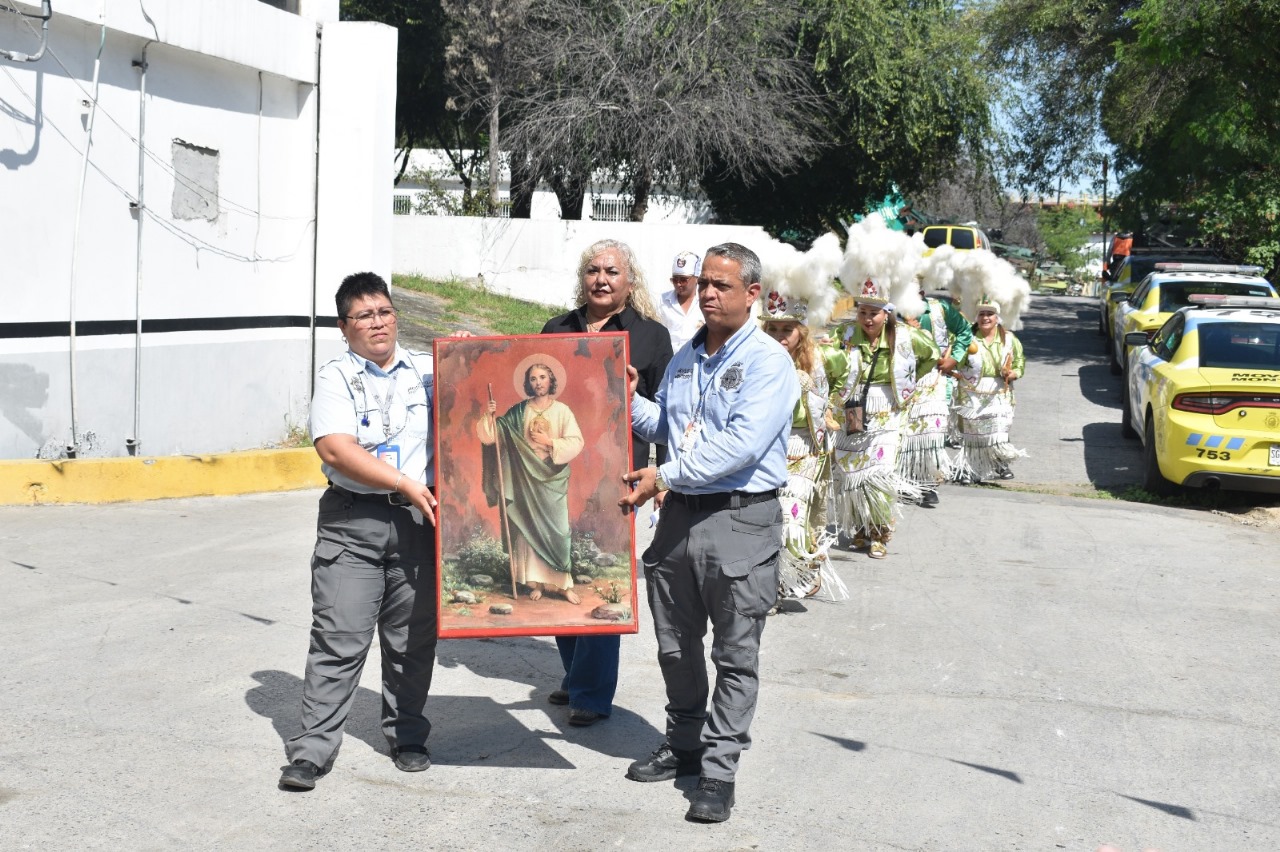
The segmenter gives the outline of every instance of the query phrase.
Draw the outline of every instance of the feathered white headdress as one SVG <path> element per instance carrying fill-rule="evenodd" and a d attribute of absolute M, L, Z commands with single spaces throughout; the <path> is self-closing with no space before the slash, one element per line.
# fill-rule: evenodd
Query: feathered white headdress
<path fill-rule="evenodd" d="M 949 246 L 941 246 L 925 261 L 921 276 L 922 284 L 929 290 L 948 290 L 958 299 L 961 312 L 970 319 L 975 319 L 979 303 L 985 301 L 998 303 L 1001 307 L 1000 313 L 1002 325 L 1011 330 L 1021 329 L 1021 316 L 1030 302 L 1030 285 L 1011 264 L 986 250 L 956 251 Z"/>
<path fill-rule="evenodd" d="M 765 296 L 762 319 L 801 321 L 819 333 L 825 328 L 835 304 L 837 294 L 832 283 L 840 266 L 842 255 L 838 238 L 833 234 L 826 234 L 817 239 L 807 252 L 802 253 L 789 244 L 772 240 L 760 254 L 762 266 L 762 286 Z"/>
<path fill-rule="evenodd" d="M 917 281 L 925 249 L 922 235 L 908 236 L 902 232 L 890 230 L 880 216 L 867 216 L 850 229 L 839 276 L 842 284 L 858 304 L 872 304 L 910 316 L 918 315 L 924 308 Z"/>

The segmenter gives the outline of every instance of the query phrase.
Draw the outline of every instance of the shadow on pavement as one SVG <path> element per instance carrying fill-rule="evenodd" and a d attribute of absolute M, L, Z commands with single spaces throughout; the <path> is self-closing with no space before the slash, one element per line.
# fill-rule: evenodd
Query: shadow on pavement
<path fill-rule="evenodd" d="M 1131 441 L 1123 437 L 1118 423 L 1100 423 L 1085 424 L 1082 431 L 1086 472 L 1089 482 L 1099 489 L 1124 488 L 1139 484 L 1141 473 L 1141 447 L 1139 441 Z"/>
<path fill-rule="evenodd" d="M 1095 329 L 1099 323 L 1099 309 L 1096 305 L 1096 300 L 1092 300 L 1095 305 L 1088 307 L 1079 307 L 1075 309 L 1075 313 L 1078 320 Z"/>
<path fill-rule="evenodd" d="M 1121 380 L 1111 374 L 1108 367 L 1102 364 L 1090 364 L 1079 368 L 1078 373 L 1080 390 L 1083 397 L 1093 404 L 1119 410 L 1121 403 Z"/>
<path fill-rule="evenodd" d="M 563 669 L 558 650 L 552 642 L 526 637 L 497 639 L 463 639 L 442 641 L 437 650 L 438 665 L 447 668 L 461 665 L 480 677 L 500 679 L 529 685 L 531 689 L 527 700 L 499 706 L 504 712 L 520 710 L 538 710 L 546 713 L 560 734 L 532 732 L 520 725 L 524 737 L 539 736 L 569 740 L 604 755 L 632 760 L 647 756 L 661 741 L 664 735 L 638 714 L 615 703 L 612 716 L 589 727 L 573 727 L 568 724 L 568 708 L 549 704 L 546 697 L 561 684 Z M 432 717 L 440 716 L 436 731 L 443 732 L 446 724 L 470 724 L 470 720 L 459 720 L 446 706 L 455 699 L 442 697 L 432 706 L 443 709 Z M 480 728 L 482 736 L 492 741 L 495 735 Z M 459 712 L 470 712 L 465 708 L 459 708 Z"/>
<path fill-rule="evenodd" d="M 572 769 L 576 767 L 548 744 L 548 740 L 566 738 L 567 710 L 563 720 L 555 720 L 558 732 L 532 730 L 512 714 L 513 710 L 545 708 L 552 717 L 557 709 L 533 700 L 504 705 L 486 696 L 433 695 L 427 700 L 433 730 L 429 741 L 433 764 L 515 768 Z M 260 685 L 245 692 L 245 703 L 256 713 L 269 719 L 282 743 L 297 733 L 303 681 L 291 673 L 268 669 L 251 675 Z M 584 747 L 611 756 L 634 758 L 646 754 L 655 746 L 657 734 L 646 722 L 628 711 L 615 709 L 614 717 L 589 729 L 572 729 L 572 739 Z M 381 695 L 369 689 L 359 686 L 343 734 L 362 741 L 379 754 L 390 756 L 389 748 L 381 730 Z"/>
<path fill-rule="evenodd" d="M 1028 364 L 1034 363 L 1038 369 L 1048 365 L 1060 365 L 1080 360 L 1090 361 L 1097 357 L 1100 347 L 1093 325 L 1082 329 L 1076 317 L 1079 312 L 1079 297 L 1058 297 L 1034 296 L 1030 310 L 1024 317 L 1024 330 L 1016 332 L 1023 345 Z M 1081 316 L 1089 316 L 1086 310 Z"/>

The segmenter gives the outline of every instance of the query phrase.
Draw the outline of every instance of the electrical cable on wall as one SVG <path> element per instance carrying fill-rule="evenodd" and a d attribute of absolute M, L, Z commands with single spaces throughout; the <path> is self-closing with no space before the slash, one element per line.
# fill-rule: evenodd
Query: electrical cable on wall
<path fill-rule="evenodd" d="M 152 212 L 150 208 L 143 208 L 142 212 L 163 228 L 198 250 L 204 250 L 221 257 L 239 262 L 251 263 L 258 262 L 272 263 L 289 262 L 297 259 L 297 249 L 315 222 L 315 218 L 289 217 L 287 221 L 302 222 L 304 226 L 295 244 L 294 251 L 286 255 L 274 257 L 256 257 L 240 254 L 221 247 L 185 230 Z M 90 161 L 89 166 L 130 203 L 136 203 L 137 199 L 94 162 Z M 84 151 L 76 145 L 58 125 L 46 117 L 45 124 L 54 130 L 75 153 L 83 155 Z M 7 68 L 0 68 L 18 91 L 34 109 L 36 105 L 34 99 L 18 82 Z"/>
<path fill-rule="evenodd" d="M 28 55 L 20 52 L 0 49 L 0 58 L 18 62 L 37 62 L 43 57 L 48 45 L 48 23 L 52 15 L 51 0 L 42 0 L 40 14 L 31 14 L 23 12 L 6 0 L 5 10 L 19 16 L 28 27 L 40 40 L 40 46 L 36 53 Z M 41 32 L 36 32 L 26 18 L 42 20 Z"/>
<path fill-rule="evenodd" d="M 173 178 L 175 182 L 205 197 L 212 197 L 217 194 L 219 213 L 236 213 L 275 221 L 296 222 L 309 222 L 311 217 L 299 216 L 281 216 L 264 213 L 253 207 L 241 204 L 218 193 L 195 178 L 176 169 L 158 154 L 144 144 L 106 109 L 99 106 L 99 112 L 135 146 L 141 147 L 148 159 Z M 48 48 L 47 53 L 67 75 L 67 79 L 77 87 L 88 101 L 92 102 L 93 96 L 81 83 L 53 48 Z M 36 29 L 27 23 L 28 28 L 35 34 Z M 32 17 L 19 12 L 15 9 L 16 14 Z"/>

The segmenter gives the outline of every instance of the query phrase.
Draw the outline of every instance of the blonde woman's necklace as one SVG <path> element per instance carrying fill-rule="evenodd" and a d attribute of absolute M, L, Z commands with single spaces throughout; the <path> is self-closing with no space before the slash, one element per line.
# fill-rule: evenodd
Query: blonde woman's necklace
<path fill-rule="evenodd" d="M 603 318 L 595 321 L 589 321 L 590 314 L 588 312 L 587 316 L 588 320 L 586 323 L 586 327 L 587 331 L 592 333 L 601 331 L 610 318 L 617 314 L 612 313 L 607 315 Z"/>

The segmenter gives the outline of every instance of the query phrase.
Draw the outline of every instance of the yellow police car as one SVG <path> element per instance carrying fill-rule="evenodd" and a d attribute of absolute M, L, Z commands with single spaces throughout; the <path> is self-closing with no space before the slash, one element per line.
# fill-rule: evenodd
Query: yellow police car
<path fill-rule="evenodd" d="M 1160 262 L 1181 262 L 1220 263 L 1224 261 L 1204 248 L 1134 247 L 1106 276 L 1099 292 L 1099 335 L 1109 336 L 1114 326 L 1115 307 L 1127 298 L 1155 267 Z M 1106 346 L 1110 351 L 1111 343 L 1108 339 Z"/>
<path fill-rule="evenodd" d="M 1143 444 L 1143 488 L 1155 494 L 1168 495 L 1177 485 L 1272 493 L 1280 493 L 1280 299 L 1209 295 L 1191 295 L 1191 306 L 1177 310 L 1148 342 L 1144 332 L 1130 332 L 1125 341 L 1130 347 L 1122 410 L 1122 427 L 1127 437 L 1139 437 Z"/>
<path fill-rule="evenodd" d="M 1260 297 L 1278 297 L 1280 293 L 1262 276 L 1262 267 L 1237 265 L 1173 262 L 1159 262 L 1152 273 L 1147 276 L 1127 298 L 1117 303 L 1111 337 L 1112 344 L 1110 365 L 1112 374 L 1120 375 L 1127 361 L 1125 334 L 1141 330 L 1150 338 L 1176 310 L 1189 304 L 1189 296 L 1194 293 Z"/>

